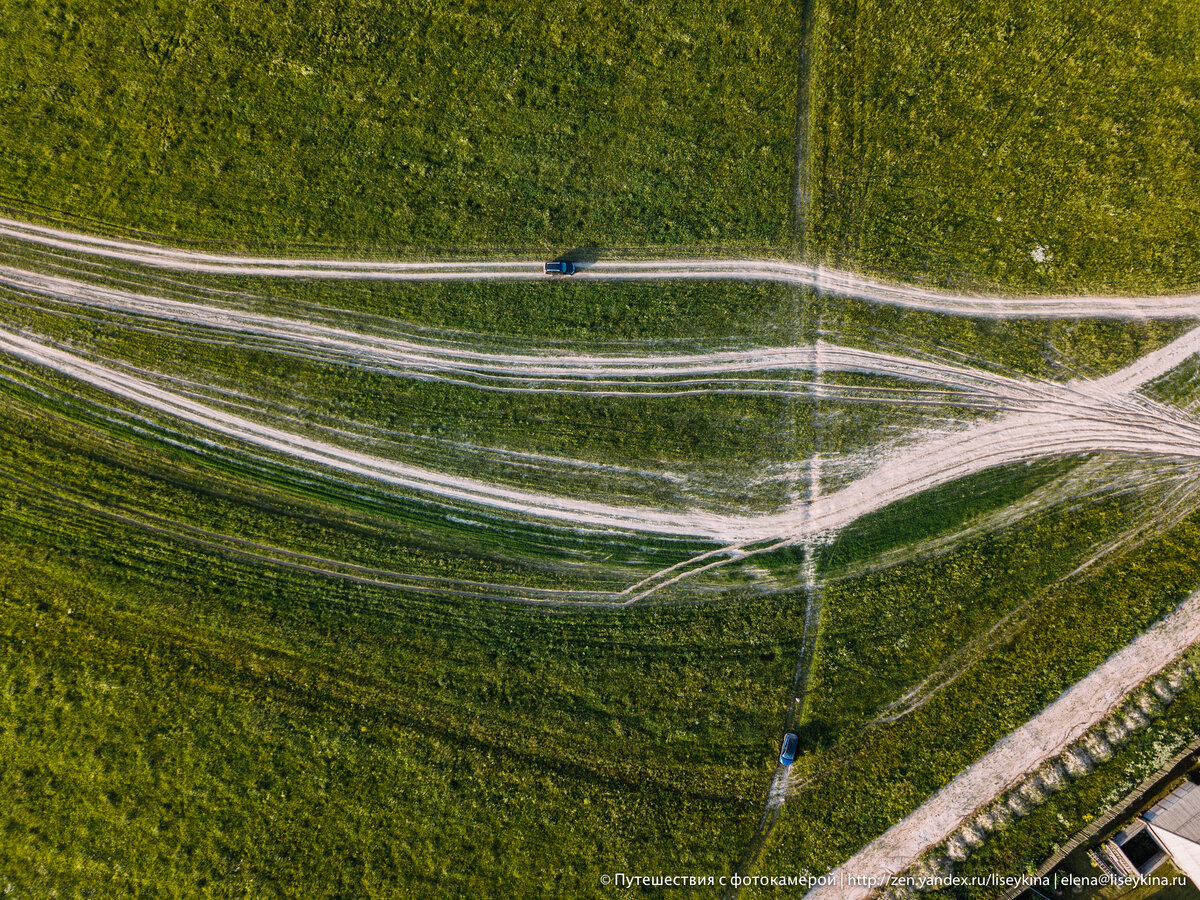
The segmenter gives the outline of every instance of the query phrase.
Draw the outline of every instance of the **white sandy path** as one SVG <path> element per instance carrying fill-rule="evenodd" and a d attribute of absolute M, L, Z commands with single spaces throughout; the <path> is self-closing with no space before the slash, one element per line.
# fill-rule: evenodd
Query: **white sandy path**
<path fill-rule="evenodd" d="M 231 307 L 178 301 L 0 265 L 0 286 L 66 303 L 267 338 L 377 365 L 388 364 L 405 371 L 483 376 L 501 379 L 606 379 L 609 384 L 640 380 L 719 377 L 791 370 L 814 371 L 819 353 L 825 371 L 885 375 L 902 379 L 943 385 L 1002 398 L 1029 398 L 1038 394 L 1041 382 L 1016 379 L 973 368 L 824 343 L 701 353 L 617 355 L 570 354 L 546 347 L 519 354 L 473 350 L 452 344 L 392 338 L 289 318 L 251 312 Z"/>
<path fill-rule="evenodd" d="M 1099 382 L 1074 382 L 1068 385 L 1038 384 L 1045 397 L 1028 403 L 1027 408 L 951 433 L 916 442 L 881 462 L 874 470 L 842 489 L 772 515 L 727 515 L 698 509 L 672 511 L 643 507 L 610 505 L 490 484 L 362 453 L 236 416 L 54 347 L 0 329 L 0 352 L 51 368 L 133 402 L 209 430 L 302 461 L 459 502 L 467 502 L 578 525 L 663 534 L 705 537 L 729 546 L 776 539 L 795 543 L 813 535 L 838 530 L 865 514 L 950 481 L 995 466 L 1055 455 L 1101 451 L 1200 459 L 1200 422 L 1162 405 L 1113 390 L 1113 384 L 1130 391 L 1200 349 L 1200 329 L 1196 329 L 1143 360 Z"/>
<path fill-rule="evenodd" d="M 1200 640 L 1200 591 L 1187 599 L 1178 609 L 1110 658 L 1063 694 L 1038 715 L 1006 737 L 909 816 L 880 836 L 832 873 L 838 880 L 849 874 L 857 878 L 885 879 L 905 871 L 926 851 L 941 844 L 973 814 L 1047 760 L 1055 757 L 1116 709 L 1138 686 L 1167 666 Z M 873 893 L 869 887 L 840 883 L 810 891 L 808 900 L 860 900 Z"/>
<path fill-rule="evenodd" d="M 0 352 L 52 369 L 130 401 L 216 433 L 308 463 L 453 500 L 576 524 L 623 530 L 697 536 L 721 530 L 715 521 L 721 518 L 698 510 L 687 513 L 672 513 L 637 507 L 627 508 L 508 488 L 401 463 L 274 428 L 206 405 L 124 373 L 0 329 Z"/>
<path fill-rule="evenodd" d="M 1070 296 L 1007 296 L 963 294 L 871 279 L 852 272 L 770 259 L 717 259 L 677 258 L 644 260 L 602 260 L 583 268 L 575 278 L 582 281 L 661 280 L 730 280 L 763 281 L 809 287 L 825 293 L 917 310 L 984 317 L 1072 318 L 1087 317 L 1122 318 L 1200 318 L 1200 293 L 1136 297 L 1076 295 Z M 119 260 L 157 268 L 198 273 L 274 277 L 355 280 L 418 281 L 543 280 L 542 263 L 523 260 L 469 260 L 393 262 L 369 260 L 274 258 L 204 253 L 143 243 L 102 238 L 0 217 L 0 236 L 62 251 Z"/>
<path fill-rule="evenodd" d="M 1050 456 L 1099 451 L 1194 458 L 1200 448 L 1200 422 L 1179 411 L 1129 393 L 1163 375 L 1200 350 L 1200 329 L 1196 329 L 1105 378 L 1059 385 L 1041 384 L 1045 399 L 959 431 L 933 437 L 910 444 L 846 487 L 816 498 L 809 508 L 800 504 L 778 514 L 757 519 L 762 535 L 787 535 L 799 538 L 841 529 L 861 516 L 895 502 L 984 469 Z"/>

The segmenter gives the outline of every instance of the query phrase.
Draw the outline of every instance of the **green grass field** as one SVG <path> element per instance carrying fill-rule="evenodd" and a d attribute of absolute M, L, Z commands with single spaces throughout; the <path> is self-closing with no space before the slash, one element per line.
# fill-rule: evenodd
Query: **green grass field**
<path fill-rule="evenodd" d="M 390 6 L 371 1 L 280 8 L 239 0 L 182 5 L 132 0 L 109 6 L 74 1 L 61 5 L 7 1 L 0 9 L 0 194 L 13 206 L 172 236 L 237 243 L 297 242 L 366 247 L 472 246 L 478 248 L 670 244 L 747 246 L 790 245 L 798 17 L 793 3 L 588 5 L 561 0 L 469 6 L 419 2 Z"/>
<path fill-rule="evenodd" d="M 726 871 L 756 823 L 797 645 L 804 600 L 786 592 L 760 597 L 726 590 L 721 603 L 565 613 L 472 596 L 470 584 L 495 581 L 537 588 L 611 588 L 680 555 L 666 543 L 613 536 L 603 563 L 604 543 L 591 540 L 580 554 L 564 536 L 527 527 L 490 530 L 454 525 L 420 503 L 368 505 L 360 490 L 342 494 L 326 483 L 315 497 L 284 477 L 277 485 L 140 436 L 68 419 L 13 390 L 0 417 L 0 534 L 0 776 L 5 794 L 0 869 L 19 897 L 102 889 L 108 895 L 425 896 L 494 891 L 600 897 L 600 873 L 684 864 L 705 871 Z M 231 538 L 459 584 L 430 595 L 421 584 L 384 588 L 355 579 L 322 576 L 254 557 Z"/>
<path fill-rule="evenodd" d="M 906 815 L 989 748 L 1194 591 L 1200 577 L 1196 554 L 1200 523 L 1195 514 L 1160 538 L 1111 558 L 1106 565 L 1069 576 L 1093 542 L 1124 524 L 1120 503 L 1109 502 L 1066 513 L 1035 516 L 1001 534 L 973 540 L 939 558 L 917 560 L 827 585 L 807 714 L 800 728 L 806 753 L 797 763 L 803 788 L 785 805 L 774 838 L 757 869 L 761 872 L 825 871 L 841 862 Z M 1010 874 L 1036 862 L 1040 838 L 1023 821 L 1010 828 L 1006 842 L 1026 843 L 1024 854 L 983 856 Z M 929 675 L 939 687 L 909 711 L 888 705 Z M 894 721 L 869 721 L 902 711 L 906 713 Z"/>
<path fill-rule="evenodd" d="M 106 896 L 345 896 L 425 896 L 494 891 L 599 896 L 600 872 L 678 864 L 714 871 L 729 867 L 732 848 L 752 830 L 778 723 L 779 691 L 793 646 L 786 600 L 726 607 L 715 617 L 690 610 L 563 618 L 355 589 L 193 555 L 125 533 L 128 564 L 115 569 L 82 553 L 47 549 L 44 537 L 25 545 L 6 514 L 0 674 L 0 774 L 6 799 L 0 869 L 20 897 L 100 891 Z M 630 688 L 654 701 L 631 703 Z"/>
<path fill-rule="evenodd" d="M 945 1 L 906 6 L 872 0 L 853 4 L 817 4 L 812 75 L 810 248 L 838 263 L 951 286 L 997 286 L 1019 290 L 1103 290 L 1170 291 L 1194 285 L 1200 277 L 1200 202 L 1192 187 L 1200 176 L 1196 131 L 1196 47 L 1200 18 L 1196 3 L 1047 0 L 1013 0 L 970 6 Z"/>
<path fill-rule="evenodd" d="M 755 870 L 768 875 L 827 871 L 893 824 L 1200 585 L 1200 526 L 1186 462 L 1069 457 L 989 470 L 872 512 L 815 547 L 788 546 L 742 560 L 713 539 L 566 525 L 298 462 L 283 451 L 219 436 L 7 355 L 0 369 L 0 895 L 22 897 L 613 897 L 606 873 L 728 875 L 754 839 L 796 684 L 803 687 L 793 788 Z M 1196 0 L 1146 5 L 1010 0 L 988 6 L 812 3 L 806 234 L 793 233 L 801 3 L 445 3 L 273 5 L 242 0 L 92 2 L 0 0 L 0 212 L 187 246 L 414 257 L 558 252 L 660 256 L 711 252 L 789 256 L 968 290 L 1165 291 L 1196 284 L 1200 233 Z M 969 408 L 964 392 L 860 371 L 761 373 L 762 387 L 822 388 L 822 397 L 689 394 L 663 397 L 486 390 L 263 343 L 232 328 L 207 330 L 0 289 L 0 329 L 67 348 L 239 416 L 437 472 L 575 499 L 690 512 L 772 513 L 808 496 L 818 453 L 826 493 L 924 430 L 958 428 L 995 410 Z M 0 239 L 0 264 L 121 289 L 473 349 L 629 355 L 839 344 L 1058 383 L 1113 372 L 1185 333 L 1187 321 L 996 321 L 910 312 L 773 285 L 724 282 L 377 283 L 171 273 Z M 1195 737 L 1196 685 L 1108 763 L 984 846 L 961 871 L 1027 871 L 1170 746 Z M 1146 391 L 1165 403 L 1194 404 L 1197 368 L 1187 363 Z M 814 553 L 821 614 L 806 650 L 805 560 Z M 677 566 L 702 553 L 720 567 L 670 583 Z M 646 600 L 616 608 L 647 577 L 664 583 Z M 1093 566 L 1098 547 L 1128 539 Z"/>

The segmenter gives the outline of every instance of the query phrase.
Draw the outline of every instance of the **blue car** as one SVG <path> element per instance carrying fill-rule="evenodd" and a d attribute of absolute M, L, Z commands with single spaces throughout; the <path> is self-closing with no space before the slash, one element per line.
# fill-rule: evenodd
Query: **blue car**
<path fill-rule="evenodd" d="M 563 275 L 567 276 L 574 275 L 577 270 L 576 264 L 569 261 L 552 261 L 545 263 L 544 271 L 546 275 Z"/>
<path fill-rule="evenodd" d="M 794 762 L 798 747 L 798 734 L 789 732 L 784 736 L 779 759 L 780 764 L 785 766 L 790 765 Z"/>

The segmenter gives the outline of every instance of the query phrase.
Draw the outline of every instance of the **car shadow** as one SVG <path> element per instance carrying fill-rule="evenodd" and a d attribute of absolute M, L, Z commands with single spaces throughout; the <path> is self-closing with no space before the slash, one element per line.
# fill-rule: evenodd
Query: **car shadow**
<path fill-rule="evenodd" d="M 554 262 L 571 262 L 581 271 L 593 265 L 600 259 L 601 249 L 594 246 L 585 246 L 573 248 L 556 257 Z"/>

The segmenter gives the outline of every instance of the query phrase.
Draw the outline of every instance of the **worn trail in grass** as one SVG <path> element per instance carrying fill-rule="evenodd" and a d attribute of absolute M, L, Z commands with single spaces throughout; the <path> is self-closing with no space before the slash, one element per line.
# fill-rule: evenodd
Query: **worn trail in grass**
<path fill-rule="evenodd" d="M 879 280 L 848 271 L 771 259 L 664 258 L 649 260 L 600 260 L 583 268 L 575 278 L 584 281 L 695 280 L 766 281 L 811 288 L 823 293 L 916 310 L 980 317 L 1166 319 L 1200 317 L 1200 294 L 1145 296 L 1014 296 L 967 294 Z M 527 260 L 384 261 L 325 258 L 269 258 L 220 255 L 103 238 L 0 218 L 0 236 L 58 250 L 180 272 L 284 278 L 393 281 L 545 280 L 541 263 Z"/>
<path fill-rule="evenodd" d="M 1200 455 L 1200 427 L 1186 415 L 1127 393 L 1200 349 L 1199 329 L 1125 369 L 1097 381 L 1041 386 L 1045 396 L 1027 408 L 947 435 L 916 443 L 846 487 L 774 515 L 749 517 L 715 514 L 696 510 L 680 513 L 633 507 L 621 507 L 504 488 L 461 477 L 454 477 L 360 453 L 224 413 L 140 379 L 13 333 L 0 333 L 0 348 L 15 357 L 51 368 L 148 407 L 225 436 L 306 462 L 449 498 L 571 523 L 669 534 L 703 536 L 732 545 L 777 538 L 788 542 L 839 529 L 856 519 L 900 499 L 981 470 L 1027 459 L 1104 450 L 1122 453 L 1192 457 Z"/>

